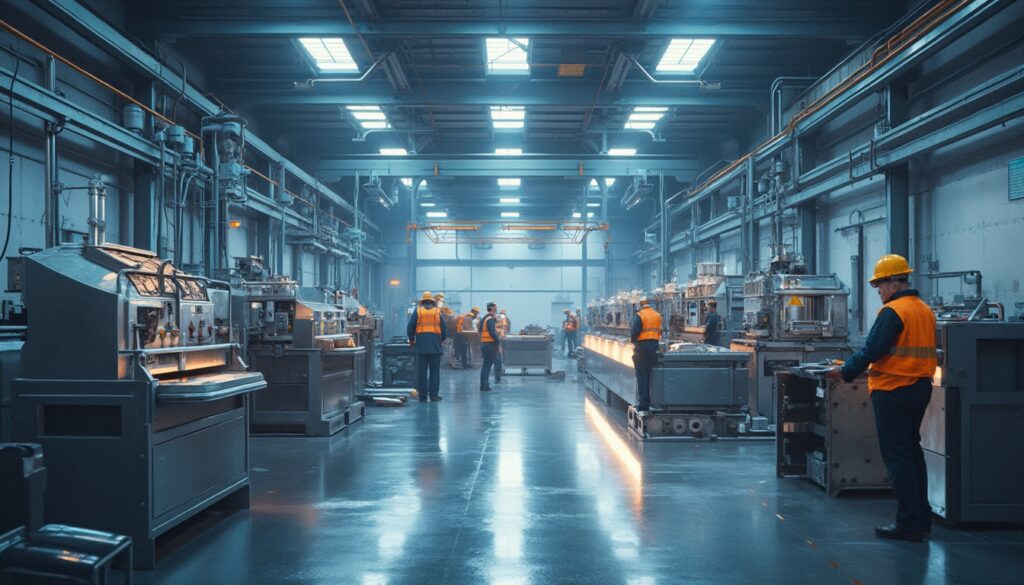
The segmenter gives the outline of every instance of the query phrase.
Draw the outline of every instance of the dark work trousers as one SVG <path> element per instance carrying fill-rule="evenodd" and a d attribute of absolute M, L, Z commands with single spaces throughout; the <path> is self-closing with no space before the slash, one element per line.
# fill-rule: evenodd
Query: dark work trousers
<path fill-rule="evenodd" d="M 491 371 L 497 360 L 498 347 L 497 343 L 481 343 L 483 363 L 480 375 L 480 387 L 485 388 L 489 387 L 489 378 Z"/>
<path fill-rule="evenodd" d="M 932 393 L 931 379 L 923 378 L 915 384 L 890 391 L 873 391 L 871 395 L 881 455 L 886 467 L 898 504 L 895 523 L 901 529 L 917 531 L 926 529 L 932 523 L 928 498 L 927 471 L 921 445 L 920 427 Z"/>
<path fill-rule="evenodd" d="M 636 346 L 634 349 L 633 360 L 637 385 L 637 400 L 636 409 L 644 411 L 650 409 L 650 380 L 652 371 L 657 362 L 657 349 L 642 349 Z"/>
<path fill-rule="evenodd" d="M 575 351 L 576 347 L 576 331 L 565 330 L 565 344 L 567 348 L 567 355 Z"/>
<path fill-rule="evenodd" d="M 438 397 L 439 390 L 439 386 L 441 354 L 417 354 L 417 390 L 421 400 L 431 397 Z"/>
<path fill-rule="evenodd" d="M 468 367 L 468 345 L 466 342 L 464 337 L 460 334 L 456 334 L 453 341 L 456 358 L 459 360 L 460 364 L 464 369 Z"/>
<path fill-rule="evenodd" d="M 503 362 L 504 340 L 500 340 L 498 343 L 498 350 L 495 357 L 494 370 L 495 378 L 496 382 L 500 382 L 503 372 Z"/>

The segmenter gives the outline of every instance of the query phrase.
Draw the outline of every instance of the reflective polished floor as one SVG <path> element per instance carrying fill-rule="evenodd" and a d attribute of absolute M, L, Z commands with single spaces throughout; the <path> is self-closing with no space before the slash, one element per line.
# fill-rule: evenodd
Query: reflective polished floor
<path fill-rule="evenodd" d="M 538 376 L 510 376 L 490 394 L 477 391 L 477 372 L 444 371 L 441 403 L 410 403 L 402 408 L 369 408 L 365 420 L 329 439 L 276 437 L 252 439 L 253 490 L 251 510 L 208 513 L 159 542 L 157 569 L 136 574 L 136 582 L 170 584 L 293 584 L 418 585 L 440 583 L 496 585 L 576 584 L 625 585 L 701 584 L 965 584 L 1024 584 L 1024 532 L 1017 530 L 950 531 L 938 525 L 925 545 L 875 539 L 871 527 L 890 520 L 895 501 L 886 497 L 857 497 L 829 500 L 809 481 L 774 477 L 774 443 L 703 442 L 640 444 L 624 433 L 616 418 L 583 392 L 570 371 L 564 382 Z"/>

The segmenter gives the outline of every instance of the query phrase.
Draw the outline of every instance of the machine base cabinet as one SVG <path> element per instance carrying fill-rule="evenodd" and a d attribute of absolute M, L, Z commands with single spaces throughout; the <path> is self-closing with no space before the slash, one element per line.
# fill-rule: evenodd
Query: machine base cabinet
<path fill-rule="evenodd" d="M 363 405 L 355 396 L 362 393 L 367 351 L 362 347 L 328 350 L 287 347 L 277 353 L 267 348 L 250 352 L 252 369 L 263 372 L 269 387 L 255 396 L 251 404 L 251 423 L 253 432 L 296 432 L 311 436 L 330 436 L 360 419 L 364 410 Z"/>
<path fill-rule="evenodd" d="M 825 379 L 797 368 L 775 373 L 779 394 L 776 435 L 777 473 L 780 477 L 806 477 L 824 488 L 827 496 L 832 497 L 846 491 L 891 489 L 879 449 L 872 405 L 865 375 L 849 384 Z"/>
<path fill-rule="evenodd" d="M 1024 444 L 1019 437 L 1024 424 L 1024 322 L 948 322 L 941 328 L 942 366 L 934 378 L 933 395 L 924 419 L 921 431 L 929 482 L 929 501 L 933 512 L 953 524 L 979 522 L 1024 524 Z"/>
<path fill-rule="evenodd" d="M 518 369 L 524 374 L 530 369 L 542 370 L 546 374 L 550 374 L 552 369 L 553 336 L 545 335 L 508 335 L 503 342 L 503 366 L 506 371 Z"/>
<path fill-rule="evenodd" d="M 19 380 L 15 381 L 14 434 L 21 441 L 42 444 L 48 475 L 45 522 L 74 525 L 132 536 L 136 569 L 152 568 L 155 561 L 154 542 L 158 536 L 199 512 L 219 502 L 238 508 L 249 507 L 248 395 L 240 394 L 205 402 L 157 402 L 150 411 L 151 385 L 132 381 Z"/>

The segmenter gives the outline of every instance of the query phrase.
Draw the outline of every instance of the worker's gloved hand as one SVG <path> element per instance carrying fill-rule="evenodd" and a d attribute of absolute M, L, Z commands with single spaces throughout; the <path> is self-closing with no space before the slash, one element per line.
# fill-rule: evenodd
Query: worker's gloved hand
<path fill-rule="evenodd" d="M 824 372 L 824 376 L 829 379 L 842 380 L 842 369 L 839 367 L 832 367 Z"/>

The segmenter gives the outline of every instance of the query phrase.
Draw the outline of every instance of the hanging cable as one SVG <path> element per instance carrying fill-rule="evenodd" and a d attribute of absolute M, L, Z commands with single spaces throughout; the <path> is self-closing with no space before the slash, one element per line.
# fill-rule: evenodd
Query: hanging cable
<path fill-rule="evenodd" d="M 15 160 L 13 149 L 14 145 L 14 131 L 15 127 L 14 110 L 14 87 L 20 70 L 21 60 L 20 55 L 15 54 L 16 64 L 13 73 L 9 89 L 9 141 L 8 145 L 9 161 L 8 186 L 7 226 L 2 251 L 0 251 L 0 262 L 6 257 L 13 225 L 12 219 L 13 209 L 13 201 L 14 195 L 13 190 L 14 184 L 13 179 Z"/>

